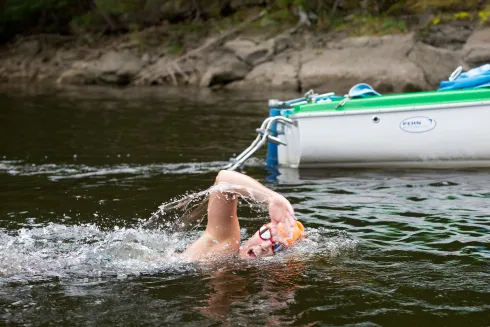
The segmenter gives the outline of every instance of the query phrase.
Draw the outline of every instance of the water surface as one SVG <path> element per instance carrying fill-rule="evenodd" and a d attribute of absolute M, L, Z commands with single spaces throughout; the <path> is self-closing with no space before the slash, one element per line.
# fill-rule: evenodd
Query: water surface
<path fill-rule="evenodd" d="M 140 227 L 161 204 L 207 188 L 213 183 L 216 174 L 229 158 L 247 147 L 267 112 L 265 105 L 268 95 L 141 89 L 124 90 L 101 88 L 87 89 L 39 90 L 11 88 L 0 92 L 0 325 L 118 325 L 131 326 L 194 325 L 205 326 L 228 325 L 286 325 L 413 326 L 417 325 L 488 326 L 490 312 L 490 170 L 281 170 L 278 177 L 263 168 L 263 152 L 257 154 L 245 168 L 246 173 L 289 198 L 299 218 L 307 227 L 308 238 L 295 249 L 272 259 L 251 262 L 225 261 L 210 265 L 188 264 L 177 256 L 203 230 L 204 224 L 188 231 L 175 231 L 164 228 L 147 229 Z M 244 203 L 240 210 L 242 235 L 247 238 L 268 219 L 266 209 Z"/>

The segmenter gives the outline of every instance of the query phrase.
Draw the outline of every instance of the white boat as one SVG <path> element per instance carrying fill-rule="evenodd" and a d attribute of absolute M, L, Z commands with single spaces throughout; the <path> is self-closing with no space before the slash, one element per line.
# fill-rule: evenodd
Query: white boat
<path fill-rule="evenodd" d="M 336 97 L 332 94 L 317 95 L 310 93 L 303 98 L 282 102 L 275 100 L 270 101 L 271 117 L 265 120 L 254 143 L 239 156 L 227 168 L 236 169 L 262 145 L 268 142 L 267 165 L 294 168 L 355 167 L 426 167 L 435 168 L 490 167 L 490 89 L 482 88 L 406 93 L 381 96 L 366 84 L 358 84 L 344 97 Z M 465 76 L 458 83 L 468 84 L 470 79 Z M 485 77 L 486 83 L 490 79 L 489 75 Z"/>
<path fill-rule="evenodd" d="M 320 104 L 306 104 L 298 106 L 286 116 L 294 124 L 280 124 L 277 129 L 278 139 L 288 145 L 278 147 L 278 166 L 295 168 L 336 167 L 490 167 L 490 89 L 484 89 L 453 91 L 411 93 L 349 100 L 342 106 L 338 106 L 341 100 Z"/>

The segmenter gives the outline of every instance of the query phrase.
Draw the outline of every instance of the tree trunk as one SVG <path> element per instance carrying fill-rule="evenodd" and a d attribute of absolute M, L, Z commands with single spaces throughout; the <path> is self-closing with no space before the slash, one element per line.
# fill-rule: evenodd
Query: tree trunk
<path fill-rule="evenodd" d="M 201 16 L 201 8 L 199 3 L 198 0 L 192 0 L 193 5 L 195 12 L 195 20 L 199 20 Z"/>
<path fill-rule="evenodd" d="M 0 14 L 2 14 L 6 12 L 7 8 L 7 0 L 0 0 Z"/>
<path fill-rule="evenodd" d="M 338 6 L 340 2 L 340 0 L 335 0 L 334 4 L 333 5 L 331 13 L 331 17 L 334 17 L 335 14 Z"/>
<path fill-rule="evenodd" d="M 91 1 L 92 7 L 94 10 L 99 11 L 108 25 L 112 32 L 117 30 L 117 26 L 114 21 L 110 16 L 109 14 L 108 14 L 98 7 L 95 1 Z"/>

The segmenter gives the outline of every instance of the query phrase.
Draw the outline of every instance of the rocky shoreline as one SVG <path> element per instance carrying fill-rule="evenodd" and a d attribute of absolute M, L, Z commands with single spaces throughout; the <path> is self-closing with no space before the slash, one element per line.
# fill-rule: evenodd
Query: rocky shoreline
<path fill-rule="evenodd" d="M 299 28 L 294 28 L 273 36 L 237 34 L 220 40 L 210 38 L 201 44 L 202 51 L 181 58 L 164 54 L 158 44 L 144 50 L 136 43 L 121 38 L 99 47 L 77 46 L 67 37 L 45 35 L 34 38 L 21 39 L 0 51 L 0 83 L 20 82 L 37 83 L 55 82 L 62 85 L 89 85 L 94 84 L 117 85 L 193 85 L 205 88 L 222 88 L 244 90 L 258 89 L 262 90 L 277 89 L 288 91 L 302 92 L 312 89 L 343 94 L 353 85 L 360 82 L 367 82 L 381 93 L 404 92 L 437 89 L 440 81 L 445 80 L 456 67 L 461 65 L 466 69 L 490 62 L 490 28 L 477 28 L 452 24 L 438 27 L 425 35 L 417 32 L 377 37 L 373 36 L 353 37 L 331 34 L 318 34 Z"/>

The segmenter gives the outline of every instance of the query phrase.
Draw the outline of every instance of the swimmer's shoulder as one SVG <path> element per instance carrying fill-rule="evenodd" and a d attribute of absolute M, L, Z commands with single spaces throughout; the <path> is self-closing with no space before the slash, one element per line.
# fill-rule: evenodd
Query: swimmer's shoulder
<path fill-rule="evenodd" d="M 239 248 L 240 244 L 240 240 L 236 240 L 233 238 L 228 239 L 219 241 L 205 231 L 200 237 L 200 238 L 190 245 L 188 247 L 183 253 L 182 256 L 188 260 L 193 261 L 199 260 L 207 257 L 212 258 L 218 256 L 222 256 L 237 255 Z"/>

